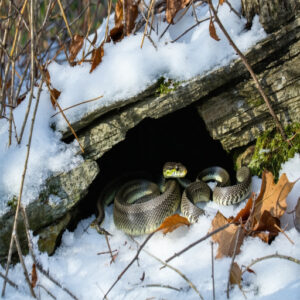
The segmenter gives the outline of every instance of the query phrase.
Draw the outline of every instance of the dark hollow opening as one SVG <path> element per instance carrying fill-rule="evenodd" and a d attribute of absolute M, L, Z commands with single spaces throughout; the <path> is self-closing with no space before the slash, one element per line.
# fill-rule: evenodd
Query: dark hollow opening
<path fill-rule="evenodd" d="M 100 173 L 91 186 L 87 197 L 83 202 L 82 217 L 90 215 L 96 212 L 96 205 L 97 197 L 102 189 L 107 183 L 121 174 L 133 171 L 146 171 L 153 175 L 157 174 L 161 174 L 164 163 L 170 161 L 181 162 L 187 167 L 188 171 L 187 176 L 192 179 L 204 168 L 217 165 L 227 169 L 231 176 L 234 174 L 232 160 L 228 154 L 224 151 L 219 141 L 213 140 L 209 134 L 203 121 L 193 106 L 190 106 L 165 116 L 159 119 L 145 119 L 134 128 L 128 131 L 125 140 L 116 145 L 99 159 Z"/>

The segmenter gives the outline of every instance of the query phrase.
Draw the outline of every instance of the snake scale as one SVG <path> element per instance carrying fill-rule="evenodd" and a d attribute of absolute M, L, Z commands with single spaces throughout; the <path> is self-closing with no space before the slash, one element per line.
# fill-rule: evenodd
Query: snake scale
<path fill-rule="evenodd" d="M 199 173 L 195 182 L 187 184 L 182 181 L 188 170 L 180 163 L 167 162 L 163 168 L 163 176 L 165 180 L 162 194 L 160 188 L 152 182 L 144 179 L 138 179 L 129 181 L 122 185 L 111 198 L 106 204 L 114 199 L 114 213 L 113 211 L 114 222 L 117 228 L 131 235 L 138 235 L 151 233 L 158 228 L 165 218 L 173 214 L 178 208 L 181 202 L 181 211 L 184 216 L 188 218 L 191 223 L 197 222 L 199 216 L 203 214 L 204 210 L 194 205 L 198 202 L 211 200 L 222 205 L 230 205 L 238 203 L 245 199 L 250 194 L 251 181 L 252 177 L 248 167 L 242 167 L 237 172 L 237 184 L 230 186 L 230 177 L 225 169 L 218 167 L 211 167 L 206 169 Z M 98 214 L 97 219 L 93 222 L 93 226 L 102 234 L 103 230 L 100 226 L 104 218 L 104 198 L 102 194 L 97 202 Z M 213 180 L 217 181 L 217 185 L 213 192 L 205 182 Z M 180 184 L 186 188 L 181 197 Z"/>

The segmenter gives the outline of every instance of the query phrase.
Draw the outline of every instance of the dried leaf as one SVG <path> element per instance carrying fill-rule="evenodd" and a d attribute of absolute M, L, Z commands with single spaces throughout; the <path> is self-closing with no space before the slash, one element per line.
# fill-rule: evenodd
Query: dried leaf
<path fill-rule="evenodd" d="M 295 208 L 295 217 L 294 221 L 295 227 L 299 233 L 300 231 L 300 196 L 297 203 L 297 204 Z"/>
<path fill-rule="evenodd" d="M 61 92 L 54 88 L 52 89 L 50 89 L 50 99 L 53 107 L 56 108 L 56 102 L 58 99 L 61 93 Z"/>
<path fill-rule="evenodd" d="M 253 269 L 249 268 L 246 268 L 246 270 L 247 272 L 256 274 L 256 273 Z"/>
<path fill-rule="evenodd" d="M 115 7 L 115 27 L 121 27 L 119 26 L 123 25 L 123 2 L 122 0 L 118 0 Z"/>
<path fill-rule="evenodd" d="M 222 5 L 224 4 L 226 0 L 219 0 L 219 4 Z"/>
<path fill-rule="evenodd" d="M 162 230 L 164 234 L 168 233 L 173 231 L 179 227 L 180 227 L 184 225 L 190 226 L 190 222 L 186 218 L 181 216 L 177 214 L 174 214 L 174 215 L 167 217 L 156 231 Z"/>
<path fill-rule="evenodd" d="M 84 39 L 84 37 L 80 35 L 76 34 L 75 34 L 72 39 L 69 49 L 69 54 L 70 52 L 69 58 L 70 62 L 73 62 L 75 59 L 77 55 L 81 49 L 83 45 Z"/>
<path fill-rule="evenodd" d="M 38 279 L 36 269 L 36 265 L 34 264 L 32 265 L 31 280 L 31 286 L 34 288 L 36 285 Z"/>
<path fill-rule="evenodd" d="M 216 31 L 214 24 L 215 23 L 211 20 L 213 19 L 210 19 L 209 28 L 209 32 L 211 37 L 217 41 L 221 40 L 220 39 L 217 34 Z"/>
<path fill-rule="evenodd" d="M 217 258 L 221 258 L 225 256 L 232 256 L 234 251 L 237 236 L 238 232 L 239 226 L 235 225 L 236 224 L 231 224 L 230 226 L 223 230 L 212 236 L 213 241 L 218 243 L 219 244 L 218 251 L 216 257 Z M 228 224 L 228 219 L 225 217 L 219 212 L 218 212 L 212 222 L 212 227 L 210 231 L 213 231 L 227 224 Z M 239 239 L 237 244 L 236 253 L 237 255 L 240 251 L 240 248 L 244 238 L 244 232 L 242 229 L 239 234 Z"/>
<path fill-rule="evenodd" d="M 190 1 L 191 0 L 167 0 L 166 15 L 166 19 L 169 24 L 173 23 L 173 20 L 178 11 L 185 7 Z"/>
<path fill-rule="evenodd" d="M 25 94 L 21 96 L 17 99 L 17 107 L 21 102 L 22 104 L 22 101 L 26 98 L 26 94 Z"/>
<path fill-rule="evenodd" d="M 242 278 L 242 272 L 239 266 L 235 261 L 232 266 L 232 268 L 230 272 L 230 284 L 236 284 L 240 286 Z"/>
<path fill-rule="evenodd" d="M 95 68 L 100 64 L 104 55 L 103 42 L 100 46 L 92 51 L 92 65 L 90 71 L 91 74 Z"/>
<path fill-rule="evenodd" d="M 270 212 L 268 211 L 264 211 L 259 221 L 254 227 L 252 236 L 257 236 L 263 240 L 264 242 L 269 243 L 278 235 L 279 231 L 278 229 L 280 225 L 280 220 L 277 218 L 272 216 Z"/>
<path fill-rule="evenodd" d="M 140 1 L 130 0 L 124 0 L 125 18 L 125 33 L 128 37 L 132 31 L 135 25 L 135 21 L 138 15 L 138 5 Z"/>
<path fill-rule="evenodd" d="M 250 213 L 253 203 L 254 194 L 253 193 L 247 202 L 244 208 L 240 210 L 240 212 L 235 216 L 237 217 L 233 218 L 231 222 L 234 223 L 236 223 L 240 221 L 241 218 L 243 220 L 241 221 L 246 221 L 248 218 L 250 214 Z"/>
<path fill-rule="evenodd" d="M 287 206 L 286 202 L 286 198 L 289 193 L 294 186 L 295 182 L 289 182 L 287 178 L 286 174 L 282 174 L 276 185 L 274 182 L 274 178 L 272 173 L 268 171 L 264 171 L 262 175 L 262 181 L 261 190 L 259 195 L 256 200 L 254 211 L 254 218 L 257 223 L 260 219 L 264 211 L 269 211 L 273 217 L 279 218 L 283 215 L 285 211 Z"/>
<path fill-rule="evenodd" d="M 110 30 L 110 38 L 114 41 L 112 42 L 117 42 L 121 41 L 124 37 L 124 33 L 123 28 L 124 30 L 124 26 L 122 23 L 120 26 L 116 26 Z"/>

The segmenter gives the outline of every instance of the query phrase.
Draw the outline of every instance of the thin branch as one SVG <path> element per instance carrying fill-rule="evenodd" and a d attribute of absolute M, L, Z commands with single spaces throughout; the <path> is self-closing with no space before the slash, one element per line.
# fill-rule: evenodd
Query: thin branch
<path fill-rule="evenodd" d="M 31 294 L 35 299 L 36 297 L 36 295 L 32 286 L 27 269 L 24 261 L 22 252 L 18 237 L 17 233 L 15 231 L 14 239 L 16 246 L 19 258 L 23 269 L 26 281 L 30 290 Z"/>
<path fill-rule="evenodd" d="M 245 272 L 255 264 L 264 260 L 270 259 L 273 258 L 278 258 L 287 260 L 295 263 L 300 265 L 300 260 L 296 258 L 289 256 L 279 254 L 276 252 L 275 254 L 269 255 L 262 257 L 258 258 L 254 260 L 247 266 L 245 268 L 242 273 L 243 274 Z"/>
<path fill-rule="evenodd" d="M 68 31 L 69 35 L 72 41 L 73 37 L 73 36 L 69 26 L 68 21 L 65 14 L 63 7 L 61 3 L 61 0 L 57 0 L 58 3 L 60 8 L 61 12 L 63 18 Z"/>
<path fill-rule="evenodd" d="M 30 90 L 30 94 L 27 108 L 21 130 L 18 143 L 20 144 L 22 140 L 23 135 L 27 121 L 31 106 L 33 95 L 34 84 L 35 74 L 35 64 L 34 60 L 35 52 L 35 32 L 34 23 L 33 2 L 35 0 L 31 0 L 30 3 L 30 28 L 31 42 L 30 41 L 31 49 L 31 75 Z"/>
<path fill-rule="evenodd" d="M 115 281 L 107 291 L 103 298 L 104 300 L 107 297 L 110 292 L 114 287 L 117 283 L 131 266 L 138 258 L 140 253 L 143 248 L 154 234 L 156 233 L 154 232 L 149 235 L 148 236 L 143 243 L 142 243 L 133 259 L 130 262 L 126 267 L 119 275 Z"/>
<path fill-rule="evenodd" d="M 71 106 L 66 108 L 62 109 L 62 111 L 65 111 L 80 105 L 91 102 L 101 99 L 104 96 L 102 95 L 100 96 L 99 96 L 95 98 L 88 100 L 82 102 Z M 61 113 L 60 111 L 56 113 L 51 116 L 51 118 L 55 116 L 60 113 Z"/>
<path fill-rule="evenodd" d="M 212 280 L 212 286 L 213 296 L 213 300 L 215 300 L 215 286 L 214 271 L 214 255 L 213 246 L 213 242 L 211 242 L 211 258 L 212 272 L 212 276 L 211 274 Z"/>
<path fill-rule="evenodd" d="M 146 34 L 149 21 L 151 12 L 152 10 L 153 5 L 155 1 L 156 0 L 151 0 L 150 6 L 148 10 L 148 14 L 146 22 L 143 36 L 141 44 L 140 48 L 141 47 L 142 49 L 144 41 Z"/>
<path fill-rule="evenodd" d="M 209 233 L 203 237 L 192 243 L 180 251 L 176 253 L 172 256 L 167 259 L 166 262 L 169 262 L 175 258 L 179 256 L 185 252 L 189 250 L 198 244 L 202 242 L 208 238 L 214 235 L 230 226 L 233 223 L 229 223 Z"/>
<path fill-rule="evenodd" d="M 112 5 L 112 0 L 109 0 L 108 4 L 108 8 L 107 19 L 105 33 L 105 42 L 106 42 L 108 37 L 109 23 L 110 16 Z"/>
<path fill-rule="evenodd" d="M 239 240 L 240 233 L 242 229 L 242 226 L 240 225 L 237 231 L 233 253 L 229 270 L 229 272 L 227 284 L 227 290 L 226 295 L 227 293 L 227 299 L 229 299 L 230 280 L 231 274 L 231 273 L 233 266 L 236 255 L 237 248 Z"/>
<path fill-rule="evenodd" d="M 9 284 L 16 289 L 19 289 L 18 285 L 8 278 L 0 272 L 0 277 L 3 277 L 1 278 L 6 279 L 7 283 Z"/>

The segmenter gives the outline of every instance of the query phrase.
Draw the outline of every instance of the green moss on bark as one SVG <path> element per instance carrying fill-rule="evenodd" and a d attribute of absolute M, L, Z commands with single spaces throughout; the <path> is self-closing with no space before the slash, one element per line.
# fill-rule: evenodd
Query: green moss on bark
<path fill-rule="evenodd" d="M 254 154 L 249 165 L 253 174 L 260 176 L 262 175 L 263 170 L 267 169 L 273 173 L 276 181 L 278 179 L 280 168 L 282 163 L 286 162 L 290 158 L 292 158 L 295 154 L 300 152 L 300 123 L 294 123 L 285 127 L 286 136 L 291 140 L 292 146 L 290 146 L 287 142 L 283 140 L 281 135 L 275 129 L 264 132 L 257 140 L 255 148 Z"/>

